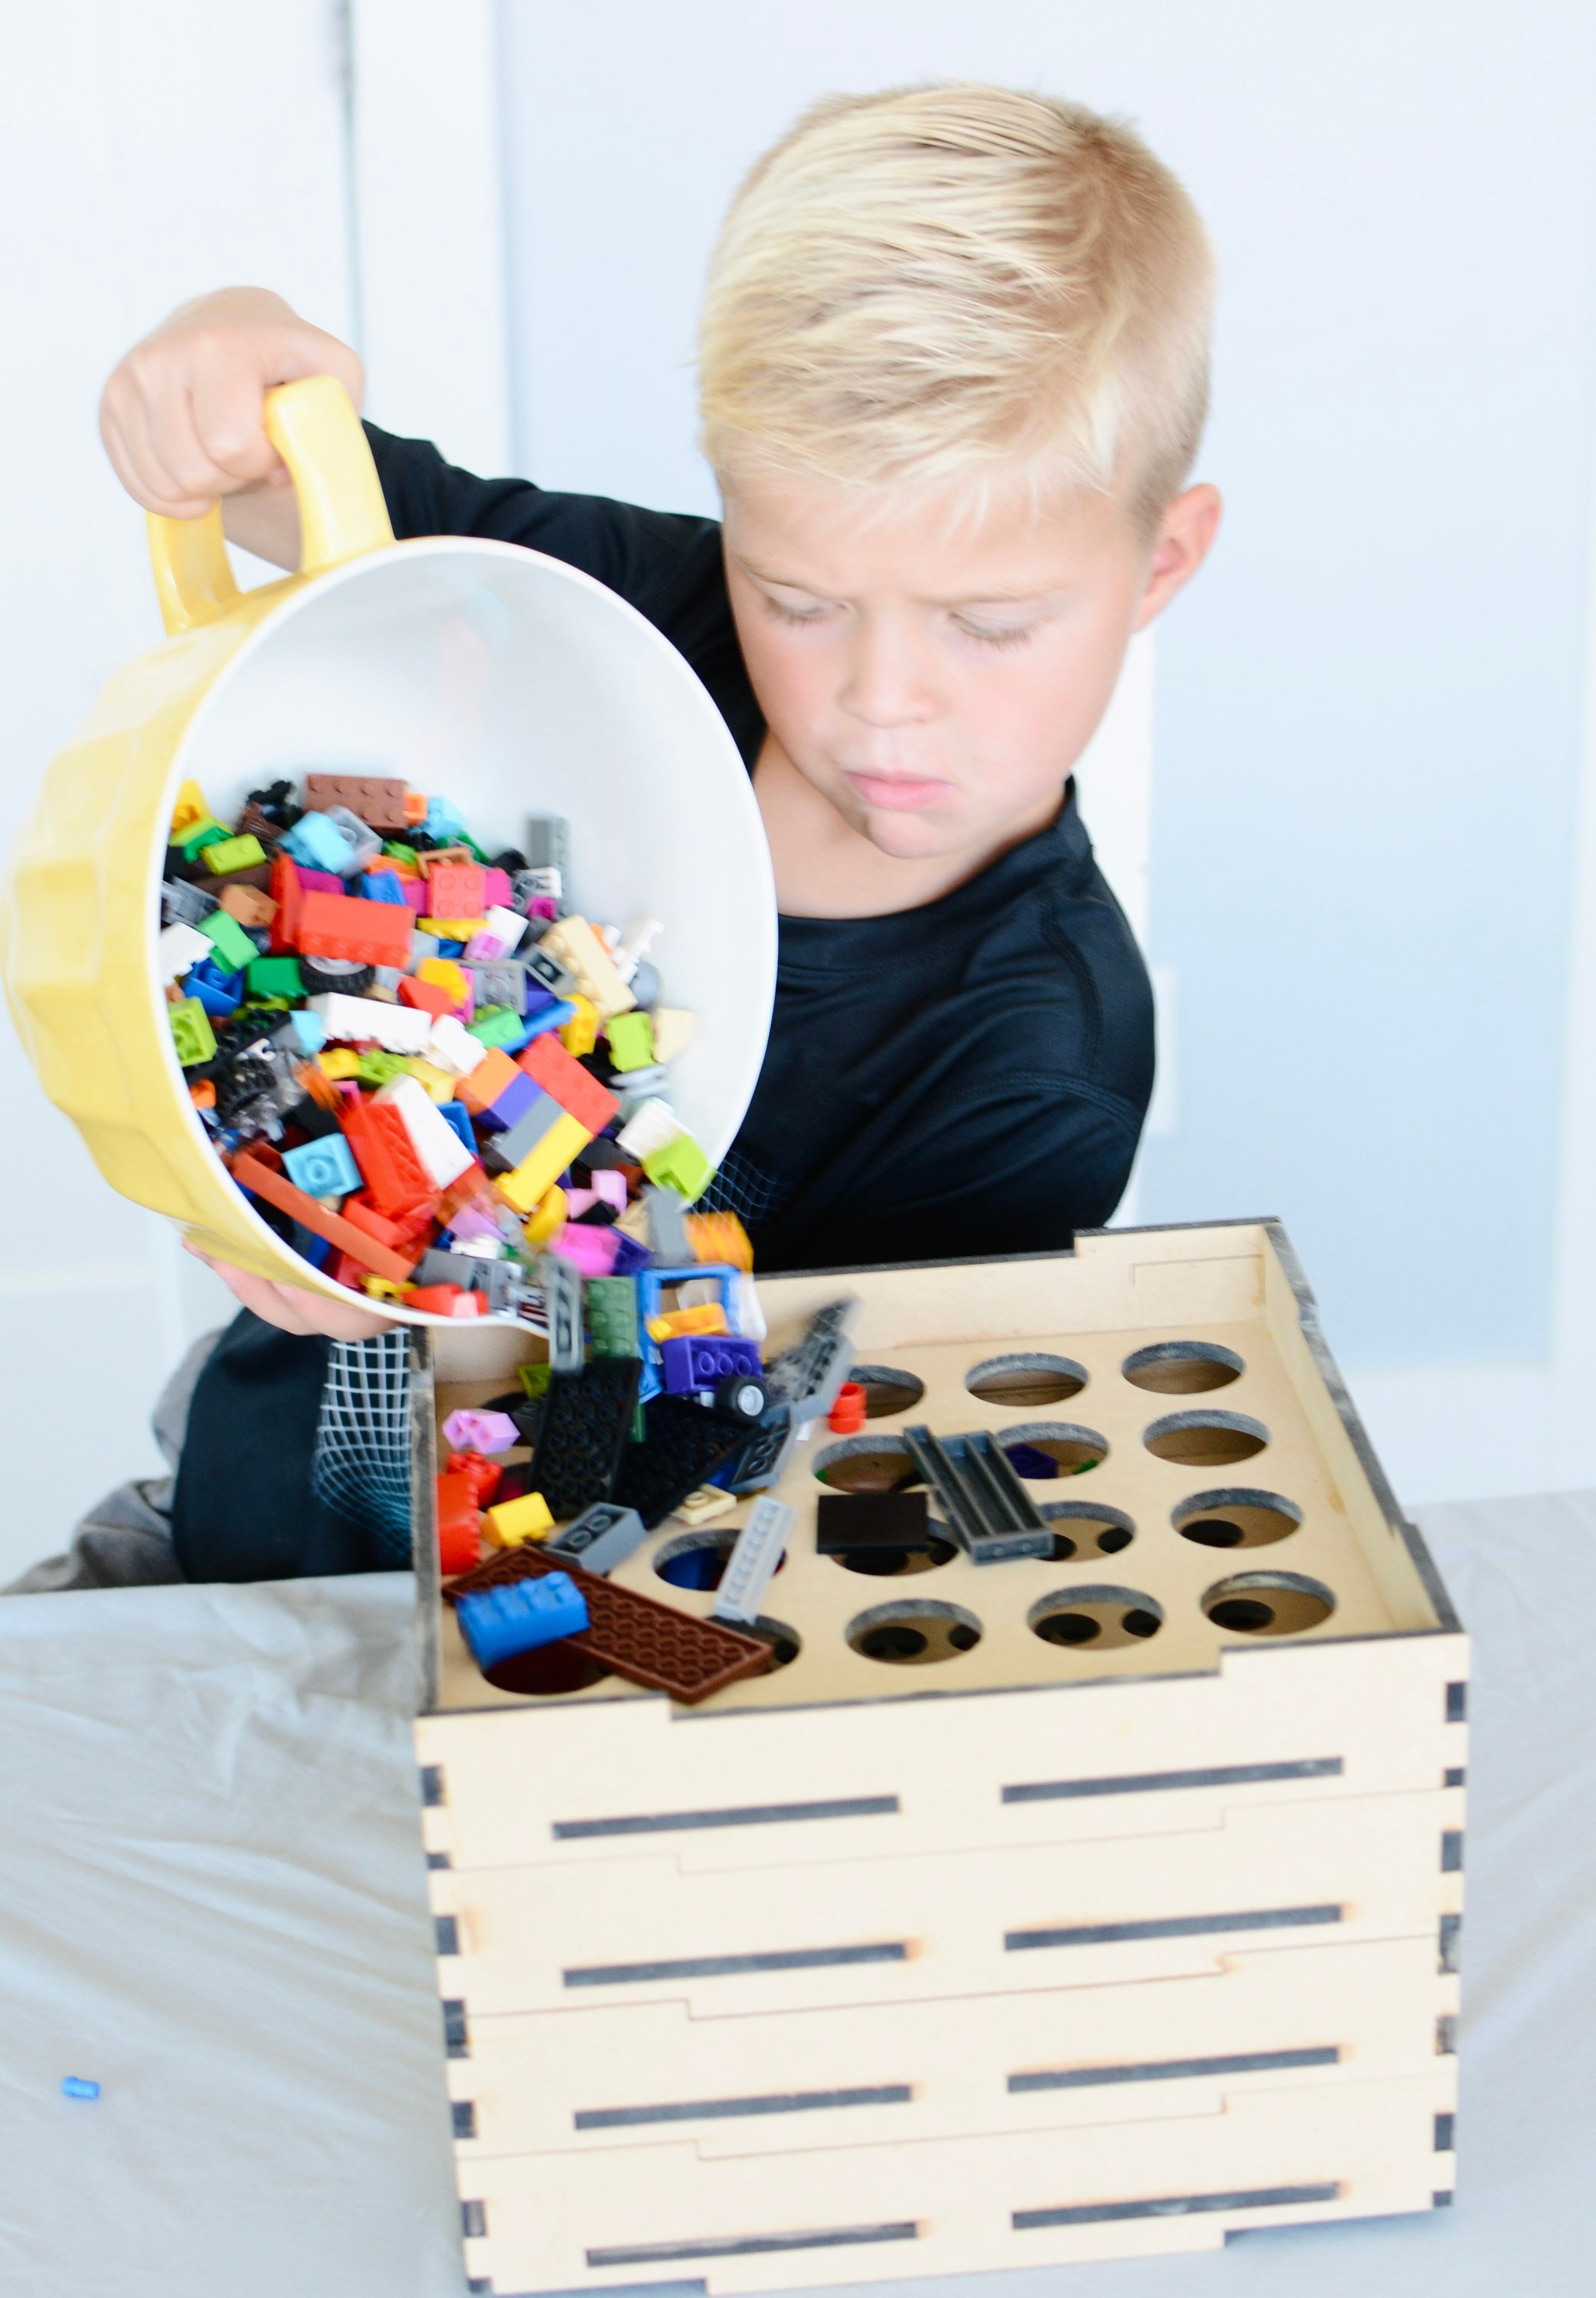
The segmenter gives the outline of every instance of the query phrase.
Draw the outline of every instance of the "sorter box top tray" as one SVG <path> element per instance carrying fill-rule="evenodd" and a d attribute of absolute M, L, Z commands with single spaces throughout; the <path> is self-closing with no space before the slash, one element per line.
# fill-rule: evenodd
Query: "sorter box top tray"
<path fill-rule="evenodd" d="M 696 1715 L 1214 1673 L 1236 1652 L 1456 1633 L 1459 1624 L 1417 1531 L 1402 1518 L 1320 1335 L 1314 1302 L 1280 1227 L 1257 1221 L 1086 1234 L 1068 1253 L 779 1277 L 759 1282 L 772 1353 L 797 1341 L 814 1310 L 849 1292 L 861 1302 L 851 1337 L 872 1412 L 862 1434 L 838 1439 L 821 1422 L 795 1451 L 776 1492 L 798 1510 L 786 1558 L 764 1602 L 781 1665 L 712 1696 Z M 816 1501 L 828 1490 L 886 1489 L 910 1470 L 899 1431 L 922 1422 L 943 1437 L 982 1428 L 1056 1459 L 1061 1473 L 1028 1487 L 1058 1532 L 1056 1556 L 979 1566 L 955 1550 L 886 1579 L 815 1553 Z M 479 1404 L 513 1382 L 516 1365 L 544 1354 L 538 1336 L 467 1326 L 419 1342 L 415 1476 L 423 1712 L 570 1708 L 588 1703 L 659 1698 L 612 1676 L 558 1696 L 505 1691 L 479 1674 L 439 1593 L 433 1502 L 438 1424 L 459 1404 Z M 697 1533 L 669 1519 L 614 1578 L 702 1617 L 714 1594 L 669 1583 L 670 1561 L 694 1542 L 731 1544 L 753 1502 Z"/>

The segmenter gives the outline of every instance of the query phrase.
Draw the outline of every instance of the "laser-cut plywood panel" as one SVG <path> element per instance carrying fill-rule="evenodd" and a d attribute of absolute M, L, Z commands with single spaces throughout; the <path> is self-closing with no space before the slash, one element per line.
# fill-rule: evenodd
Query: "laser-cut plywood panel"
<path fill-rule="evenodd" d="M 500 2293 L 689 2278 L 730 2292 L 1212 2245 L 1228 2227 L 1426 2207 L 1450 2188 L 1462 1825 L 1464 1638 L 1361 1440 L 1278 1232 L 1245 1223 L 1211 1230 L 1118 1232 L 1032 1261 L 774 1280 L 760 1287 L 776 1348 L 842 1289 L 861 1296 L 856 1341 L 873 1415 L 862 1436 L 802 1447 L 779 1488 L 798 1523 L 766 1602 L 788 1664 L 689 1713 L 609 1679 L 558 1699 L 501 1693 L 478 1677 L 423 1573 L 423 1624 L 439 1695 L 417 1725 L 472 2274 Z M 922 1421 L 943 1435 L 982 1427 L 1087 1471 L 1030 1482 L 1059 1527 L 1055 1558 L 865 1575 L 814 1550 L 816 1500 L 826 1490 L 906 1473 L 897 1430 Z M 466 1331 L 434 1337 L 437 1415 L 502 1389 L 533 1341 Z M 657 1572 L 690 1535 L 667 1523 L 616 1576 L 699 1615 L 715 1600 Z M 871 1657 L 910 1643 L 917 1623 L 943 1658 Z M 700 1535 L 730 1545 L 750 1502 Z"/>

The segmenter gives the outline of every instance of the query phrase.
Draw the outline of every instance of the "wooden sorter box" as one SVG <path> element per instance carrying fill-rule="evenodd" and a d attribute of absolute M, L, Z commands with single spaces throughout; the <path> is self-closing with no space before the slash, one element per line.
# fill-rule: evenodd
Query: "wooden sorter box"
<path fill-rule="evenodd" d="M 417 1725 L 470 2287 L 507 2294 L 690 2282 L 729 2293 L 1210 2248 L 1242 2228 L 1423 2210 L 1451 2199 L 1467 1642 L 1416 1531 L 1402 1519 L 1319 1335 L 1313 1303 L 1279 1228 L 1261 1222 L 1083 1236 L 1069 1254 L 773 1278 L 759 1285 L 773 1352 L 795 1343 L 815 1308 L 855 1293 L 856 1368 L 872 1411 L 861 1436 L 814 1429 L 776 1489 L 798 1519 L 762 1624 L 781 1664 L 688 1710 L 613 1677 L 541 1698 L 499 1690 L 479 1675 L 438 1592 L 431 1499 L 435 1418 L 494 1394 L 543 1343 L 501 1327 L 418 1335 L 417 1481 L 424 1708 Z M 988 1428 L 1060 1464 L 1027 1487 L 1057 1526 L 1055 1558 L 977 1565 L 952 1550 L 883 1579 L 815 1552 L 815 1500 L 826 1489 L 885 1489 L 912 1473 L 898 1431 L 922 1421 L 940 1436 Z M 701 1616 L 715 1598 L 668 1580 L 683 1542 L 729 1544 L 753 1503 L 696 1533 L 668 1520 L 615 1577 Z"/>

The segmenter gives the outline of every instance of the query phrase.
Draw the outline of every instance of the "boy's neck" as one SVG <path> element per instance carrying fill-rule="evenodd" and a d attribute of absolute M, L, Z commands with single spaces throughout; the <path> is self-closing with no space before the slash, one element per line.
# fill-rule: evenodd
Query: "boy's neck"
<path fill-rule="evenodd" d="M 754 769 L 754 786 L 772 856 L 778 911 L 791 917 L 848 918 L 890 914 L 925 905 L 949 893 L 1057 817 L 1063 803 L 1062 791 L 1029 819 L 966 848 L 906 859 L 885 854 L 857 830 L 795 768 L 774 735 L 767 732 Z"/>

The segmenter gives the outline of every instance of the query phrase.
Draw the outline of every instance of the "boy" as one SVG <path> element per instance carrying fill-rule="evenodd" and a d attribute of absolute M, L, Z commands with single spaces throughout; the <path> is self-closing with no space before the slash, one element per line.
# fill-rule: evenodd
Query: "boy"
<path fill-rule="evenodd" d="M 958 84 L 823 102 L 757 165 L 734 201 L 711 264 L 699 340 L 703 440 L 724 493 L 724 525 L 469 476 L 426 445 L 368 430 L 396 533 L 470 533 L 524 542 L 580 566 L 627 597 L 681 649 L 720 707 L 748 764 L 771 845 L 782 926 L 771 1045 L 749 1112 L 707 1201 L 742 1214 L 764 1270 L 1047 1249 L 1109 1218 L 1128 1178 L 1153 1081 L 1151 1002 L 1145 968 L 1076 814 L 1071 773 L 1111 697 L 1126 646 L 1202 564 L 1220 515 L 1214 489 L 1185 484 L 1204 415 L 1211 260 L 1182 188 L 1132 134 L 1075 105 Z M 299 376 L 331 371 L 360 399 L 359 360 L 263 290 L 230 290 L 185 307 L 128 355 L 106 385 L 101 426 L 120 476 L 147 508 L 194 517 L 221 495 L 233 539 L 284 566 L 297 564 L 296 510 L 260 422 L 264 389 Z M 382 1329 L 377 1316 L 224 1270 L 237 1297 L 277 1334 L 243 1318 L 199 1377 L 178 1485 L 179 1557 L 189 1576 L 257 1577 L 261 1526 L 297 1505 L 327 1354 L 311 1335 L 347 1343 Z M 260 1429 L 258 1527 L 242 1544 L 215 1536 L 237 1499 L 241 1418 Z M 360 1568 L 361 1547 L 296 1542 L 277 1530 L 266 1571 Z M 358 1377 L 348 1348 L 334 1352 L 335 1380 Z"/>

